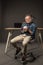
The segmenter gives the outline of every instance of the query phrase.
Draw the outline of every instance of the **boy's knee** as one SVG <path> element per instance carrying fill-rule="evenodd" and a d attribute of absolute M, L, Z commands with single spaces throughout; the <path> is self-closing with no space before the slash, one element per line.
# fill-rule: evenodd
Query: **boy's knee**
<path fill-rule="evenodd" d="M 10 43 L 13 43 L 13 40 L 10 40 Z"/>
<path fill-rule="evenodd" d="M 25 46 L 28 44 L 24 42 L 23 41 L 22 45 Z"/>

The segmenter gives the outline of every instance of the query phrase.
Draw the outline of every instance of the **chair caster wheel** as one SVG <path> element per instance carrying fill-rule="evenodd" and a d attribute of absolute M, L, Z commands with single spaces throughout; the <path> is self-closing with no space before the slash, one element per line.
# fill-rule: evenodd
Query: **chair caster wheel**
<path fill-rule="evenodd" d="M 23 65 L 26 65 L 26 61 L 23 61 Z"/>
<path fill-rule="evenodd" d="M 13 57 L 16 59 L 17 59 L 17 56 Z"/>

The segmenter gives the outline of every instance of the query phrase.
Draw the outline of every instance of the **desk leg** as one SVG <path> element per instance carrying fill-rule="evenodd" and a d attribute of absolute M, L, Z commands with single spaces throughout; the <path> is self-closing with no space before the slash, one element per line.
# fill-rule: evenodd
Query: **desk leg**
<path fill-rule="evenodd" d="M 11 33 L 10 31 L 8 34 L 6 45 L 5 49 L 5 53 L 7 53 L 7 49 L 9 44 L 9 39 L 12 34 Z"/>
<path fill-rule="evenodd" d="M 42 46 L 42 39 L 41 32 L 39 32 L 39 35 L 41 43 L 41 48 Z"/>

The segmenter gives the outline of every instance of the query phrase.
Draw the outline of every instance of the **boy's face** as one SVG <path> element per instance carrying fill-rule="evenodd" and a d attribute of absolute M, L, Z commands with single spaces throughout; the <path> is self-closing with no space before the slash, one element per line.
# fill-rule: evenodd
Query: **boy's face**
<path fill-rule="evenodd" d="M 25 22 L 28 23 L 30 23 L 32 21 L 32 17 L 30 16 L 26 16 L 25 18 Z"/>

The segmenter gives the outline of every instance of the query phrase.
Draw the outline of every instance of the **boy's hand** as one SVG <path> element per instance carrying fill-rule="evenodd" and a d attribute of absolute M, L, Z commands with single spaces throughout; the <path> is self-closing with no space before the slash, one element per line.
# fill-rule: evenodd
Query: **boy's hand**
<path fill-rule="evenodd" d="M 23 29 L 25 32 L 29 29 L 28 28 L 27 26 L 24 26 Z"/>

